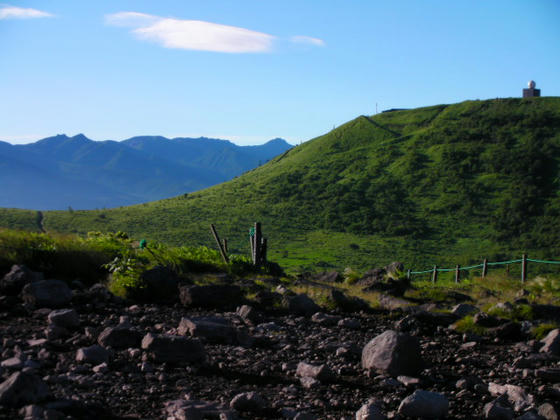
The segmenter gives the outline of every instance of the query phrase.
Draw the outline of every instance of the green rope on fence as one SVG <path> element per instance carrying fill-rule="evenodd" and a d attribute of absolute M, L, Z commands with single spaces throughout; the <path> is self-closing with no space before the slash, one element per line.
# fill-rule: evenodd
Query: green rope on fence
<path fill-rule="evenodd" d="M 523 259 L 518 259 L 514 260 L 494 262 L 488 262 L 486 266 L 508 265 L 523 262 Z M 560 261 L 552 261 L 533 259 L 528 259 L 527 257 L 526 261 L 529 262 L 539 263 L 560 265 Z M 434 272 L 433 268 L 428 270 L 420 271 L 411 271 L 409 275 L 415 275 L 432 273 Z M 480 268 L 484 267 L 484 264 L 475 265 L 464 267 L 459 267 L 460 270 L 468 270 L 473 269 Z M 440 272 L 451 272 L 456 271 L 456 268 L 442 269 L 444 268 L 439 268 L 435 271 Z"/>
<path fill-rule="evenodd" d="M 560 264 L 560 261 L 549 261 L 543 260 L 531 259 L 527 259 L 527 261 L 532 262 L 538 263 L 551 264 Z"/>
<path fill-rule="evenodd" d="M 416 274 L 422 274 L 431 273 L 433 272 L 433 268 L 432 270 L 419 271 L 413 272 L 411 271 L 410 273 L 411 275 Z"/>
<path fill-rule="evenodd" d="M 483 264 L 478 264 L 480 265 L 476 265 L 464 267 L 460 267 L 461 270 L 468 270 L 477 268 L 481 268 L 485 265 Z"/>

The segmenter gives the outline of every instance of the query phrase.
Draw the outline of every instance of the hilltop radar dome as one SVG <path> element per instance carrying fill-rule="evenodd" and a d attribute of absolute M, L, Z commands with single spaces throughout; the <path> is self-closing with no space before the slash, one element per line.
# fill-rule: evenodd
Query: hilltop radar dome
<path fill-rule="evenodd" d="M 524 98 L 531 97 L 540 97 L 540 89 L 535 89 L 536 85 L 535 81 L 531 80 L 528 83 L 528 88 L 524 89 L 523 90 L 523 96 Z"/>

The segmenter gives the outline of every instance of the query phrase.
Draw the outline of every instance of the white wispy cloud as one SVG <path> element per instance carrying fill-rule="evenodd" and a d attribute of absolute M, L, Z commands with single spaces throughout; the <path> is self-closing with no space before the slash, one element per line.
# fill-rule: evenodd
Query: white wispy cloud
<path fill-rule="evenodd" d="M 106 23 L 110 25 L 130 27 L 133 35 L 140 39 L 154 42 L 166 48 L 208 51 L 230 53 L 259 53 L 271 51 L 276 37 L 271 35 L 242 28 L 195 20 L 184 20 L 172 18 L 167 18 L 135 12 L 121 12 L 105 16 Z"/>
<path fill-rule="evenodd" d="M 35 9 L 29 8 L 23 8 L 14 6 L 6 5 L 0 5 L 0 19 L 27 19 L 40 18 L 53 17 L 54 15 L 50 13 L 43 11 Z"/>
<path fill-rule="evenodd" d="M 301 44 L 305 44 L 309 45 L 322 47 L 326 45 L 324 41 L 318 38 L 315 38 L 307 36 L 297 35 L 299 36 L 293 36 L 290 38 L 291 42 Z"/>

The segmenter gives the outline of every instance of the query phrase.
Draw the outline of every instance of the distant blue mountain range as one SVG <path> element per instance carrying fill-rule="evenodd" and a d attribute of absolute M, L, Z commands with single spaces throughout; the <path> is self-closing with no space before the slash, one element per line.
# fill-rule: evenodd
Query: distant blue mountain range
<path fill-rule="evenodd" d="M 141 136 L 122 141 L 93 141 L 81 134 L 72 137 L 62 135 L 46 138 L 28 145 L 13 145 L 0 141 L 0 207 L 46 210 L 65 209 L 88 209 L 123 206 L 166 198 L 202 189 L 228 180 L 262 164 L 293 147 L 284 140 L 277 138 L 259 146 L 238 146 L 227 140 L 204 138 L 178 138 L 170 139 L 158 136 Z"/>

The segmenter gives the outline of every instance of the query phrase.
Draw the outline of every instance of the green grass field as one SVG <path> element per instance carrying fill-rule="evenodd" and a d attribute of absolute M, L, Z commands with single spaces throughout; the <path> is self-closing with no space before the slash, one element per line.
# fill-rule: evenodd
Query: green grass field
<path fill-rule="evenodd" d="M 322 136 L 300 145 L 267 163 L 229 182 L 201 191 L 141 205 L 104 210 L 44 212 L 44 226 L 48 232 L 74 233 L 84 236 L 90 231 L 111 232 L 124 231 L 133 237 L 175 245 L 215 247 L 208 227 L 214 222 L 222 238 L 228 238 L 232 253 L 249 253 L 248 229 L 259 220 L 269 241 L 269 257 L 291 271 L 355 268 L 362 271 L 398 260 L 413 270 L 427 269 L 435 264 L 449 267 L 481 262 L 485 257 L 492 261 L 516 258 L 526 252 L 533 258 L 560 259 L 560 244 L 557 233 L 560 229 L 560 98 L 541 98 L 471 101 L 359 117 Z M 0 227 L 37 230 L 37 212 L 0 209 Z M 538 267 L 543 272 L 551 267 Z"/>

